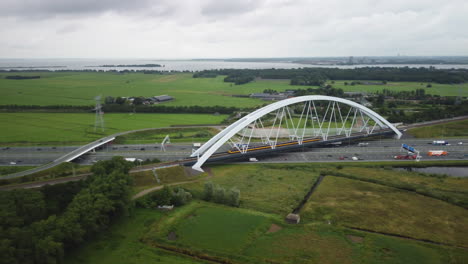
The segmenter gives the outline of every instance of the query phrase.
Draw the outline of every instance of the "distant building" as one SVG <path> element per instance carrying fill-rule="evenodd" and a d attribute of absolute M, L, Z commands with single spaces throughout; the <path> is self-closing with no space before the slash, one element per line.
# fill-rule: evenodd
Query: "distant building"
<path fill-rule="evenodd" d="M 159 103 L 173 100 L 175 99 L 171 96 L 165 95 L 161 95 L 159 96 L 154 96 L 152 99 L 156 102 L 154 103 Z"/>
<path fill-rule="evenodd" d="M 284 94 L 278 94 L 260 93 L 254 93 L 249 96 L 252 98 L 253 98 L 265 100 L 271 101 L 276 100 L 280 100 L 287 99 L 288 97 L 288 95 Z"/>
<path fill-rule="evenodd" d="M 344 92 L 344 96 L 347 97 L 352 97 L 367 96 L 367 93 L 363 92 Z"/>

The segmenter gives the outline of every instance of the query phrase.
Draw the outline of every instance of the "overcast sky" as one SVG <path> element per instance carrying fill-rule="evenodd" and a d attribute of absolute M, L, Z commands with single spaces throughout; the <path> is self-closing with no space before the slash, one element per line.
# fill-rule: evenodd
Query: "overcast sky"
<path fill-rule="evenodd" d="M 358 56 L 398 55 L 468 55 L 468 0 L 463 0 L 0 0 L 0 58 L 214 58 L 269 57 Z"/>

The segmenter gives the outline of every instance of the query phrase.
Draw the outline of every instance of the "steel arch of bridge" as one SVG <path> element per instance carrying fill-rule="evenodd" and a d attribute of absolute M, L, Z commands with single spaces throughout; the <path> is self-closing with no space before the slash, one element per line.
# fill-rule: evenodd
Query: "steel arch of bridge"
<path fill-rule="evenodd" d="M 202 171 L 201 166 L 224 144 L 240 131 L 253 122 L 267 114 L 268 114 L 283 107 L 299 103 L 311 101 L 325 101 L 341 103 L 345 104 L 360 110 L 382 127 L 386 126 L 395 132 L 398 139 L 402 136 L 401 132 L 385 119 L 374 111 L 358 103 L 345 99 L 336 97 L 317 95 L 311 95 L 307 96 L 295 97 L 273 103 L 257 110 L 249 114 L 235 122 L 220 132 L 203 145 L 190 156 L 198 158 L 197 162 L 191 167 L 196 170 Z"/>

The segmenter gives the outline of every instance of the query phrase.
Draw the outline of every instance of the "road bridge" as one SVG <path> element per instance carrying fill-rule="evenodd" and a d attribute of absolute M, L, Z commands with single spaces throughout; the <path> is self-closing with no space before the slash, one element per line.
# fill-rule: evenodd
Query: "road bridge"
<path fill-rule="evenodd" d="M 381 116 L 372 110 L 362 105 L 352 101 L 336 97 L 316 95 L 307 96 L 295 97 L 276 102 L 259 109 L 243 117 L 220 132 L 192 154 L 192 159 L 196 160 L 192 166 L 194 170 L 203 171 L 201 167 L 205 162 L 243 155 L 249 155 L 253 153 L 268 152 L 279 150 L 284 150 L 312 144 L 320 144 L 329 143 L 346 139 L 354 139 L 392 133 L 399 139 L 403 133 Z M 216 153 L 225 143 L 230 143 L 233 148 L 225 153 Z M 255 130 L 260 130 L 260 145 L 256 141 L 258 137 L 253 137 Z"/>

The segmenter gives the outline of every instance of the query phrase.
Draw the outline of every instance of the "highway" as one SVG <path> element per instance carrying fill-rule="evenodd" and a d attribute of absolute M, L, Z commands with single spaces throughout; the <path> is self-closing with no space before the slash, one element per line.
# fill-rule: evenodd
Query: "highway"
<path fill-rule="evenodd" d="M 400 151 L 402 142 L 408 144 L 420 151 L 423 160 L 462 159 L 468 159 L 463 155 L 468 154 L 468 138 L 464 138 L 450 139 L 451 146 L 435 146 L 430 144 L 434 139 L 420 139 L 404 138 L 397 140 L 389 138 L 371 141 L 361 140 L 369 145 L 359 147 L 356 143 L 348 145 L 345 141 L 341 146 L 329 147 L 325 146 L 305 148 L 300 149 L 294 152 L 285 152 L 257 158 L 263 161 L 277 161 L 296 160 L 304 162 L 325 161 L 337 161 L 341 157 L 348 157 L 343 160 L 350 160 L 354 156 L 366 161 L 393 160 L 395 155 L 405 154 L 407 151 Z M 95 152 L 90 152 L 75 160 L 78 164 L 87 165 L 92 164 L 97 161 L 110 159 L 114 156 L 123 156 L 129 158 L 135 158 L 144 160 L 157 158 L 162 161 L 172 161 L 188 157 L 192 151 L 192 147 L 190 143 L 166 144 L 166 152 L 163 152 L 159 144 L 110 145 L 106 145 Z M 27 165 L 35 166 L 51 162 L 62 156 L 72 150 L 77 149 L 77 147 L 13 147 L 0 149 L 0 165 L 10 165 L 10 162 L 14 162 L 18 165 L 26 166 Z M 448 151 L 449 155 L 445 157 L 428 157 L 426 152 L 430 150 L 444 150 Z M 226 145 L 221 149 L 224 151 L 228 150 L 230 146 Z M 458 142 L 463 142 L 463 145 L 459 145 Z"/>

